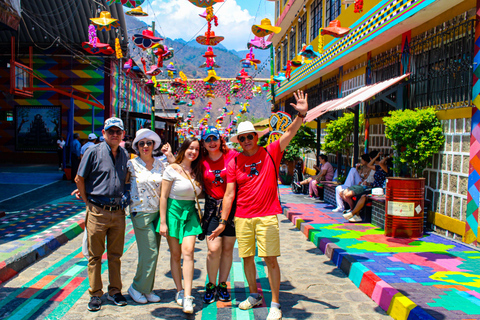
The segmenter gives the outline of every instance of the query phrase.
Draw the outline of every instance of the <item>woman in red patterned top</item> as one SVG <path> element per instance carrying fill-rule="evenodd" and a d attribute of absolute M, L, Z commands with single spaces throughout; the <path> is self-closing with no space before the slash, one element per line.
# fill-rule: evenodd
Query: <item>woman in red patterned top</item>
<path fill-rule="evenodd" d="M 207 263 L 207 270 L 209 282 L 206 286 L 206 291 L 204 297 L 204 303 L 214 303 L 217 296 L 220 301 L 227 301 L 231 300 L 226 283 L 232 263 L 233 250 L 236 239 L 235 234 L 235 228 L 233 222 L 234 210 L 232 210 L 230 216 L 226 221 L 221 219 L 222 200 L 226 190 L 227 181 L 226 176 L 226 169 L 227 165 L 232 159 L 238 155 L 237 151 L 231 150 L 227 147 L 224 139 L 215 127 L 210 126 L 202 131 L 202 167 L 205 195 L 205 204 L 204 215 L 202 225 L 203 232 L 208 238 L 207 244 L 208 248 Z M 217 237 L 212 237 L 211 234 L 217 228 L 219 224 L 225 224 L 225 230 Z M 217 275 L 219 272 L 218 286 L 216 285 Z"/>

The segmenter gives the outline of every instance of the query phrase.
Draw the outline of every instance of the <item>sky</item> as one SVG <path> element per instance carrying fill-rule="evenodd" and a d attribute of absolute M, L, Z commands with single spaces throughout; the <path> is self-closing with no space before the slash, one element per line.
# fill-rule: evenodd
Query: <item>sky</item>
<path fill-rule="evenodd" d="M 217 15 L 219 24 L 216 28 L 212 22 L 212 30 L 217 35 L 225 36 L 225 39 L 220 43 L 228 49 L 241 50 L 247 49 L 247 42 L 254 37 L 251 31 L 252 24 L 259 24 L 263 18 L 269 18 L 274 25 L 274 6 L 275 2 L 263 0 L 226 0 L 222 3 L 218 3 L 213 6 L 215 15 Z M 155 20 L 156 29 L 163 36 L 173 39 L 195 40 L 198 35 L 204 35 L 207 30 L 206 20 L 200 17 L 205 10 L 194 5 L 187 0 L 147 0 L 141 5 L 143 10 L 150 15 L 146 17 L 139 18 L 150 25 Z"/>

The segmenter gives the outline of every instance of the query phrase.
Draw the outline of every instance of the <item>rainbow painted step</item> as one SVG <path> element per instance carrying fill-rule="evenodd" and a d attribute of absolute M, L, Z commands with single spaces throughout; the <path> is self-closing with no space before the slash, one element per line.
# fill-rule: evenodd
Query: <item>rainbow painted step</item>
<path fill-rule="evenodd" d="M 48 254 L 75 237 L 83 231 L 84 227 L 85 207 L 82 201 L 75 200 L 46 205 L 13 215 L 8 215 L 0 219 L 0 232 L 2 236 L 0 239 L 0 283 L 5 282 L 26 267 Z"/>
<path fill-rule="evenodd" d="M 391 316 L 396 319 L 414 320 L 419 319 L 480 319 L 480 252 L 461 243 L 433 234 L 429 234 L 420 239 L 404 239 L 384 237 L 384 231 L 371 224 L 355 224 L 346 222 L 340 213 L 332 212 L 333 207 L 327 204 L 300 204 L 286 203 L 284 207 L 284 213 L 292 223 L 330 259 L 338 268 L 342 269 L 352 282 Z M 285 189 L 281 189 L 282 195 L 297 196 Z"/>

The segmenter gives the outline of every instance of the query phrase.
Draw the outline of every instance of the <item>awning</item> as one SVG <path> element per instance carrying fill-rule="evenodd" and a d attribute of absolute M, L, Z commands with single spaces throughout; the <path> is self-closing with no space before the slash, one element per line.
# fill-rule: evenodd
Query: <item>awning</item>
<path fill-rule="evenodd" d="M 363 87 L 355 91 L 349 95 L 343 98 L 331 100 L 324 102 L 318 106 L 310 110 L 307 115 L 305 119 L 306 123 L 312 121 L 327 112 L 333 111 L 337 111 L 356 106 L 357 105 L 370 99 L 379 93 L 392 86 L 396 84 L 410 75 L 410 73 L 394 78 L 381 82 Z"/>

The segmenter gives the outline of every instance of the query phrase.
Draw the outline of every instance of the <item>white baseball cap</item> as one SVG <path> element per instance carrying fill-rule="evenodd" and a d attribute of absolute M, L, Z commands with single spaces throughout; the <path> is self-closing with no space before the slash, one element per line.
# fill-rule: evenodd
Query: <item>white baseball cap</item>
<path fill-rule="evenodd" d="M 92 141 L 97 139 L 97 135 L 94 133 L 90 133 L 88 136 L 88 140 L 91 141 Z"/>
<path fill-rule="evenodd" d="M 262 131 L 256 131 L 253 125 L 250 121 L 245 121 L 243 122 L 242 122 L 238 125 L 237 134 L 231 137 L 230 141 L 236 143 L 238 143 L 238 136 L 247 133 L 254 132 L 258 134 L 259 138 L 263 135 Z"/>

